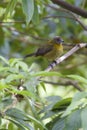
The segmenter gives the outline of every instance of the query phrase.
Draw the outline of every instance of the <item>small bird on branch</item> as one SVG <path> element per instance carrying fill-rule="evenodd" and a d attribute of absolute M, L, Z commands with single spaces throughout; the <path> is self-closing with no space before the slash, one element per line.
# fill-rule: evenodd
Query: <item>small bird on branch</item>
<path fill-rule="evenodd" d="M 29 54 L 27 54 L 24 58 L 30 57 L 33 56 L 37 57 L 38 56 L 46 57 L 47 59 L 52 61 L 53 60 L 54 60 L 63 53 L 63 47 L 62 43 L 64 42 L 62 38 L 60 36 L 56 36 L 51 40 L 47 42 L 48 43 L 43 46 L 37 49 L 37 51 L 33 53 Z"/>

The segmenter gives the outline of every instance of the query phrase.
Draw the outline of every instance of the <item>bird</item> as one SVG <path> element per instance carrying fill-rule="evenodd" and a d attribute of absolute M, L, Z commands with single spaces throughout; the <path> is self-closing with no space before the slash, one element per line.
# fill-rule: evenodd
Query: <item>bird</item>
<path fill-rule="evenodd" d="M 55 36 L 55 37 L 47 42 L 47 44 L 46 44 L 41 47 L 37 49 L 37 51 L 30 54 L 25 55 L 24 58 L 24 59 L 30 57 L 35 56 L 36 57 L 40 56 L 45 57 L 49 60 L 54 60 L 58 57 L 63 53 L 63 44 L 61 44 L 65 41 L 59 36 Z"/>

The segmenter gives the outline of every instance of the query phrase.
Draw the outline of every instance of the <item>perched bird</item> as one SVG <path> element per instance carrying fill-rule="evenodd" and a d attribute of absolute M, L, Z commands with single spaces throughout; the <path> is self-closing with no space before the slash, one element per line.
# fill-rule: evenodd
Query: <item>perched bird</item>
<path fill-rule="evenodd" d="M 36 52 L 29 54 L 27 54 L 24 58 L 30 57 L 33 56 L 37 57 L 38 56 L 46 57 L 48 60 L 55 60 L 55 58 L 57 58 L 59 56 L 63 53 L 63 47 L 62 43 L 64 42 L 62 38 L 60 36 L 56 36 L 51 40 L 47 42 L 48 43 L 42 46 L 43 47 L 38 48 Z"/>

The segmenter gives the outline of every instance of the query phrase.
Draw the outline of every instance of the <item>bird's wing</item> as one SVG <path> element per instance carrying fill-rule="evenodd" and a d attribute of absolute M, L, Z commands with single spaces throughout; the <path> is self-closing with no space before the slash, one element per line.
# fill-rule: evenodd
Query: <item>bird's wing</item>
<path fill-rule="evenodd" d="M 45 48 L 45 46 L 38 49 L 36 52 L 35 56 L 42 56 L 46 54 L 52 50 L 53 46 L 49 45 L 47 46 Z"/>

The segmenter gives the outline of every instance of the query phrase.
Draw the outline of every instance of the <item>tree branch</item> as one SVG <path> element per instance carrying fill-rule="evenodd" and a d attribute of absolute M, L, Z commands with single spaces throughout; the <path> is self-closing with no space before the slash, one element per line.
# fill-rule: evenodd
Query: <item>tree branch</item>
<path fill-rule="evenodd" d="M 63 83 L 64 82 L 53 82 L 51 81 L 39 80 L 42 81 L 45 83 L 54 85 L 58 85 L 67 86 L 71 85 L 79 91 L 83 91 L 82 88 L 81 89 L 77 82 L 70 80 Z"/>
<path fill-rule="evenodd" d="M 76 21 L 80 24 L 83 29 L 87 31 L 87 26 L 85 25 L 84 24 L 79 18 L 80 17 L 76 17 L 78 16 L 69 11 L 65 9 L 59 8 L 49 4 L 47 4 L 49 5 L 45 4 L 46 6 L 58 11 L 61 11 L 67 14 L 69 14 L 69 16 L 60 16 L 62 17 L 71 19 Z M 58 17 L 60 17 L 59 15 Z"/>
<path fill-rule="evenodd" d="M 59 5 L 64 8 L 68 10 L 73 12 L 74 13 L 79 15 L 85 18 L 87 18 L 87 11 L 84 10 L 80 8 L 70 4 L 62 0 L 51 0 L 52 2 L 58 5 Z"/>
<path fill-rule="evenodd" d="M 86 47 L 87 47 L 87 43 L 80 43 L 78 44 L 65 54 L 59 58 L 58 58 L 49 65 L 45 71 L 50 71 L 58 64 L 59 64 L 70 56 L 81 48 Z"/>

